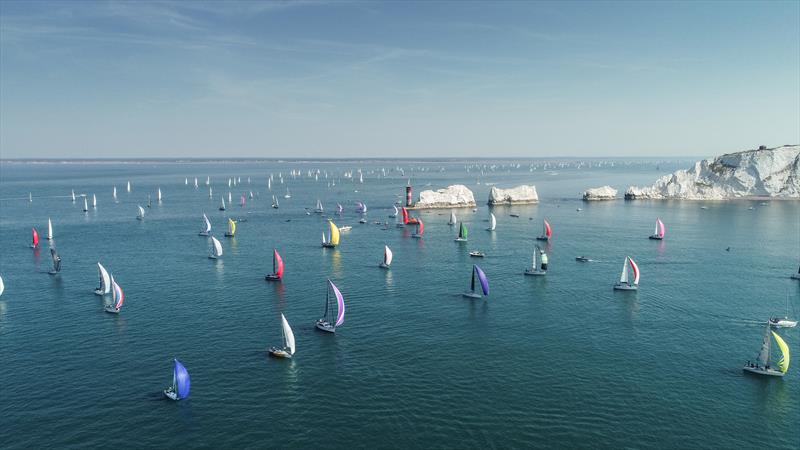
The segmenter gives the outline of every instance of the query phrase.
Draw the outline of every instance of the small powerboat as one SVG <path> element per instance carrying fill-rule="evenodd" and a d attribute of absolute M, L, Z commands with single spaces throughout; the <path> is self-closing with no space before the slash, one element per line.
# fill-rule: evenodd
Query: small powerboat
<path fill-rule="evenodd" d="M 470 251 L 469 254 L 472 257 L 484 257 L 486 256 L 484 252 L 475 250 L 477 251 Z"/>
<path fill-rule="evenodd" d="M 578 256 L 574 259 L 577 261 L 582 262 L 590 262 L 592 261 L 589 257 L 585 256 Z"/>

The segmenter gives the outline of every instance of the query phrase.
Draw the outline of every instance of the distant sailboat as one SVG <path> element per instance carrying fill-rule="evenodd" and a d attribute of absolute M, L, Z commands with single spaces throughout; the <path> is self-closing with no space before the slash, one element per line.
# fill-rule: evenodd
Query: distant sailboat
<path fill-rule="evenodd" d="M 284 196 L 285 199 L 287 199 L 291 198 L 291 195 L 288 187 L 287 186 L 286 194 Z"/>
<path fill-rule="evenodd" d="M 393 218 L 396 218 L 399 212 L 397 206 L 393 205 L 392 207 L 394 208 L 394 212 L 387 217 Z"/>
<path fill-rule="evenodd" d="M 271 178 L 268 178 L 267 181 L 267 186 L 269 191 L 271 191 Z"/>
<path fill-rule="evenodd" d="M 198 189 L 198 181 L 197 177 L 194 177 L 194 188 L 197 189 Z"/>
<path fill-rule="evenodd" d="M 462 294 L 463 297 L 470 298 L 482 298 L 481 292 L 482 292 L 483 296 L 489 296 L 489 287 L 488 280 L 485 274 L 479 266 L 473 264 L 472 279 L 471 277 L 470 291 L 464 292 Z M 476 291 L 476 275 L 480 285 L 481 291 Z"/>
<path fill-rule="evenodd" d="M 131 184 L 129 180 L 127 183 L 127 192 L 130 193 L 131 191 Z"/>
<path fill-rule="evenodd" d="M 224 197 L 221 196 L 221 203 L 219 209 L 220 211 L 224 211 L 226 210 L 226 206 Z"/>
<path fill-rule="evenodd" d="M 230 218 L 228 218 L 228 230 L 223 234 L 227 237 L 233 237 L 235 236 L 236 226 L 236 222 L 234 221 Z"/>
<path fill-rule="evenodd" d="M 213 197 L 213 187 L 209 187 L 209 199 L 212 199 Z"/>
<path fill-rule="evenodd" d="M 88 212 L 88 201 L 86 197 L 84 197 L 84 202 L 83 211 L 84 213 Z"/>
<path fill-rule="evenodd" d="M 655 226 L 655 230 L 653 235 L 649 236 L 649 239 L 657 240 L 661 240 L 664 238 L 665 232 L 665 228 L 663 223 L 660 219 L 658 217 Z"/>
<path fill-rule="evenodd" d="M 277 209 L 279 208 L 279 205 L 277 197 L 273 194 L 272 197 L 272 208 Z"/>
<path fill-rule="evenodd" d="M 112 304 L 105 306 L 104 310 L 109 313 L 115 314 L 119 314 L 119 313 L 124 301 L 124 294 L 120 286 L 119 286 L 111 275 L 112 297 Z"/>
<path fill-rule="evenodd" d="M 33 193 L 29 192 L 29 202 L 32 202 L 32 194 Z"/>
<path fill-rule="evenodd" d="M 789 297 L 787 293 L 786 302 L 786 313 L 783 318 L 777 317 L 771 317 L 769 320 L 770 325 L 777 328 L 793 328 L 797 326 L 798 321 L 789 319 Z"/>
<path fill-rule="evenodd" d="M 30 247 L 35 249 L 38 248 L 39 244 L 39 236 L 38 232 L 34 226 L 32 229 L 32 238 Z"/>
<path fill-rule="evenodd" d="M 468 231 L 466 226 L 461 221 L 459 228 L 459 232 L 457 236 L 454 240 L 457 242 L 466 242 L 468 239 Z"/>
<path fill-rule="evenodd" d="M 210 185 L 210 176 L 207 176 L 207 178 L 205 184 L 206 186 Z"/>
<path fill-rule="evenodd" d="M 268 350 L 272 356 L 284 358 L 290 358 L 294 355 L 296 348 L 294 335 L 290 326 L 284 315 L 281 313 L 281 324 L 283 344 L 283 348 L 272 347 Z"/>
<path fill-rule="evenodd" d="M 160 203 L 162 202 L 162 193 L 160 187 L 157 190 L 157 202 Z"/>
<path fill-rule="evenodd" d="M 50 218 L 48 218 L 48 230 L 46 238 L 48 240 L 53 240 L 53 232 L 52 223 Z"/>
<path fill-rule="evenodd" d="M 0 296 L 2 295 L 5 289 L 4 281 L 3 280 L 1 276 L 0 277 Z"/>
<path fill-rule="evenodd" d="M 391 250 L 388 246 L 384 245 L 384 253 L 383 260 L 379 265 L 379 267 L 387 269 L 390 268 L 391 263 L 393 258 L 393 254 Z"/>
<path fill-rule="evenodd" d="M 211 236 L 212 244 L 212 253 L 208 256 L 210 260 L 211 259 L 216 259 L 221 256 L 222 256 L 223 252 L 223 250 L 220 241 L 213 236 Z"/>
<path fill-rule="evenodd" d="M 141 205 L 137 205 L 138 209 L 138 213 L 136 219 L 139 220 L 143 220 L 145 214 L 145 210 L 144 209 Z"/>
<path fill-rule="evenodd" d="M 333 222 L 329 220 L 329 234 L 326 241 L 326 237 L 323 231 L 322 240 L 322 247 L 332 248 L 336 247 L 339 243 L 340 237 L 340 233 L 338 228 Z"/>
<path fill-rule="evenodd" d="M 640 274 L 638 267 L 632 258 L 626 256 L 619 282 L 614 285 L 614 290 L 637 290 Z M 629 265 L 631 269 L 633 279 L 629 281 Z"/>
<path fill-rule="evenodd" d="M 100 286 L 94 290 L 94 294 L 102 296 L 111 292 L 111 287 L 110 276 L 106 269 L 99 262 L 97 263 L 98 269 L 98 274 L 100 282 Z"/>
<path fill-rule="evenodd" d="M 422 220 L 423 219 L 418 219 L 417 222 L 417 228 L 415 233 L 411 234 L 412 239 L 413 238 L 421 238 L 423 237 L 424 229 L 424 224 Z"/>
<path fill-rule="evenodd" d="M 492 213 L 490 213 L 490 225 L 488 229 L 487 227 L 487 231 L 495 231 L 496 227 L 496 218 L 494 214 Z"/>
<path fill-rule="evenodd" d="M 337 203 L 337 207 L 336 212 L 337 215 L 342 215 L 343 213 L 343 206 L 341 204 Z"/>
<path fill-rule="evenodd" d="M 240 207 L 245 207 L 246 203 L 246 199 L 244 194 L 243 193 L 240 197 Z"/>
<path fill-rule="evenodd" d="M 92 207 L 95 208 L 97 207 L 97 199 L 95 194 L 92 194 Z"/>
<path fill-rule="evenodd" d="M 229 190 L 228 195 L 228 204 L 231 205 L 232 205 L 232 194 Z"/>
<path fill-rule="evenodd" d="M 788 370 L 790 362 L 790 352 L 788 347 L 784 340 L 778 334 L 771 330 L 771 326 L 767 323 L 763 339 L 761 348 L 755 363 L 748 362 L 743 368 L 744 371 L 760 375 L 783 377 Z M 777 371 L 770 366 L 771 341 L 771 337 L 774 338 L 782 354 L 781 358 L 777 361 Z"/>
<path fill-rule="evenodd" d="M 188 177 L 185 177 L 185 185 L 188 186 Z"/>
<path fill-rule="evenodd" d="M 115 203 L 118 201 L 117 196 L 117 190 L 116 186 L 113 186 L 113 188 L 112 197 Z"/>
<path fill-rule="evenodd" d="M 152 195 L 148 194 L 147 199 L 148 197 L 147 208 L 151 208 L 152 206 L 151 196 Z"/>
<path fill-rule="evenodd" d="M 74 204 L 76 201 L 76 197 L 73 189 L 71 192 L 71 199 Z"/>
<path fill-rule="evenodd" d="M 55 275 L 59 273 L 61 268 L 61 258 L 54 247 L 50 248 L 52 263 L 52 269 L 48 273 L 52 275 Z"/>
<path fill-rule="evenodd" d="M 316 323 L 316 327 L 323 331 L 335 333 L 337 327 L 342 325 L 345 315 L 345 306 L 342 294 L 329 278 L 327 281 L 325 311 L 323 318 L 320 318 Z M 335 311 L 334 308 L 333 301 L 330 294 L 332 290 L 336 301 Z"/>
<path fill-rule="evenodd" d="M 454 211 L 451 211 L 450 217 L 448 223 L 448 225 L 454 225 L 457 223 L 457 219 L 455 214 Z"/>
<path fill-rule="evenodd" d="M 540 247 L 535 246 L 532 257 L 532 263 L 531 267 L 526 269 L 524 273 L 525 275 L 538 276 L 542 276 L 546 275 L 547 271 L 548 262 L 546 253 L 542 252 Z M 537 266 L 537 253 L 539 253 L 541 261 L 541 266 Z"/>
<path fill-rule="evenodd" d="M 173 381 L 172 386 L 168 387 L 164 392 L 164 395 L 168 398 L 175 401 L 183 399 L 189 396 L 190 390 L 190 377 L 186 368 L 181 364 L 179 360 L 175 359 L 174 358 Z"/>
<path fill-rule="evenodd" d="M 549 240 L 552 236 L 552 230 L 550 225 L 546 219 L 544 220 L 543 221 L 543 233 L 542 235 L 537 237 L 536 239 L 538 240 L 549 241 Z"/>
<path fill-rule="evenodd" d="M 211 231 L 211 225 L 210 221 L 204 212 L 203 217 L 204 223 L 203 228 L 199 234 L 199 236 L 209 236 Z"/>
<path fill-rule="evenodd" d="M 273 273 L 265 275 L 265 279 L 269 281 L 281 281 L 284 270 L 284 263 L 276 248 L 273 251 Z"/>
<path fill-rule="evenodd" d="M 324 209 L 321 201 L 318 198 L 317 203 L 314 212 L 318 214 L 322 214 L 324 211 Z"/>

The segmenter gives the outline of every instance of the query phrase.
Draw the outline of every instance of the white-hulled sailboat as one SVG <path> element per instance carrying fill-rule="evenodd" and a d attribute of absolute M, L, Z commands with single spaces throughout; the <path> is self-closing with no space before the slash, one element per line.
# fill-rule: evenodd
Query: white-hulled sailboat
<path fill-rule="evenodd" d="M 489 287 L 488 280 L 485 274 L 479 266 L 473 265 L 472 275 L 470 287 L 470 290 L 462 293 L 462 296 L 468 298 L 482 298 L 481 291 L 484 297 L 489 295 Z M 479 282 L 481 290 L 476 292 L 476 276 Z"/>
<path fill-rule="evenodd" d="M 113 276 L 111 276 L 112 296 L 112 304 L 106 305 L 104 309 L 106 312 L 114 314 L 119 314 L 124 301 L 124 294 L 120 286 L 115 281 Z"/>
<path fill-rule="evenodd" d="M 655 230 L 653 235 L 649 236 L 649 239 L 656 240 L 663 240 L 663 239 L 665 235 L 665 227 L 663 223 L 660 219 L 658 217 L 655 226 Z"/>
<path fill-rule="evenodd" d="M 74 192 L 74 188 L 72 191 L 71 189 L 71 199 L 74 204 L 76 201 L 76 197 Z"/>
<path fill-rule="evenodd" d="M 284 196 L 285 199 L 287 199 L 291 198 L 291 195 L 288 187 L 287 186 L 286 193 Z"/>
<path fill-rule="evenodd" d="M 48 218 L 48 230 L 46 238 L 48 240 L 53 240 L 53 230 L 52 223 L 50 218 Z"/>
<path fill-rule="evenodd" d="M 212 244 L 212 253 L 207 257 L 210 259 L 218 259 L 218 257 L 222 256 L 223 252 L 223 250 L 220 241 L 213 236 L 211 236 Z"/>
<path fill-rule="evenodd" d="M 284 315 L 281 313 L 281 324 L 283 343 L 283 348 L 272 347 L 268 350 L 271 356 L 284 358 L 290 358 L 294 355 L 296 348 L 294 335 L 290 326 Z"/>
<path fill-rule="evenodd" d="M 233 237 L 235 236 L 236 226 L 236 222 L 234 221 L 230 218 L 228 218 L 228 230 L 223 234 L 227 237 Z"/>
<path fill-rule="evenodd" d="M 537 245 L 534 249 L 532 257 L 532 264 L 530 268 L 526 268 L 524 272 L 525 275 L 538 276 L 542 276 L 546 275 L 548 262 L 546 253 L 542 252 L 541 248 Z M 537 253 L 539 253 L 541 261 L 541 266 L 537 266 Z"/>
<path fill-rule="evenodd" d="M 203 217 L 203 222 L 204 220 L 203 229 L 197 234 L 200 236 L 209 236 L 211 231 L 211 225 L 210 221 L 204 212 Z"/>
<path fill-rule="evenodd" d="M 57 250 L 53 247 L 50 248 L 52 263 L 52 268 L 48 273 L 51 275 L 56 275 L 60 272 L 61 266 L 61 258 L 58 254 Z"/>
<path fill-rule="evenodd" d="M 0 278 L 0 296 L 2 295 L 5 289 L 5 286 L 1 275 Z"/>
<path fill-rule="evenodd" d="M 144 218 L 145 212 L 144 208 L 140 205 L 136 205 L 138 206 L 138 213 L 136 217 L 137 220 L 143 220 Z"/>
<path fill-rule="evenodd" d="M 213 187 L 209 187 L 209 199 L 213 199 Z"/>
<path fill-rule="evenodd" d="M 342 325 L 345 315 L 345 306 L 342 294 L 329 278 L 327 281 L 325 311 L 323 318 L 320 318 L 316 323 L 316 327 L 323 331 L 335 333 L 337 327 Z M 336 300 L 336 305 L 335 308 L 330 294 L 332 291 Z"/>
<path fill-rule="evenodd" d="M 131 191 L 131 184 L 129 180 L 127 183 L 127 192 L 130 193 Z"/>
<path fill-rule="evenodd" d="M 797 320 L 793 320 L 789 319 L 789 297 L 787 293 L 786 302 L 786 313 L 783 318 L 777 317 L 771 317 L 769 320 L 769 324 L 776 328 L 793 328 L 797 326 Z"/>
<path fill-rule="evenodd" d="M 84 201 L 83 212 L 86 213 L 88 212 L 88 202 L 87 197 L 84 197 Z"/>
<path fill-rule="evenodd" d="M 117 194 L 117 189 L 115 185 L 113 186 L 112 197 L 115 203 L 119 202 L 118 201 Z"/>
<path fill-rule="evenodd" d="M 273 194 L 272 197 L 272 208 L 277 209 L 279 208 L 279 205 L 277 197 Z"/>
<path fill-rule="evenodd" d="M 168 398 L 175 401 L 188 397 L 190 390 L 190 377 L 187 370 L 178 359 L 174 359 L 173 379 L 172 386 L 168 387 L 164 392 L 164 395 Z"/>
<path fill-rule="evenodd" d="M 778 334 L 771 330 L 771 326 L 767 324 L 764 334 L 761 348 L 755 363 L 748 361 L 743 368 L 744 371 L 760 375 L 770 376 L 783 377 L 788 370 L 790 362 L 790 352 L 788 347 L 784 340 Z M 783 356 L 777 361 L 777 370 L 770 366 L 771 338 L 774 338 Z"/>
<path fill-rule="evenodd" d="M 95 208 L 97 207 L 97 201 L 96 194 L 92 194 L 92 207 Z"/>
<path fill-rule="evenodd" d="M 321 200 L 318 199 L 317 202 L 314 212 L 318 214 L 322 214 L 324 211 L 324 209 Z"/>
<path fill-rule="evenodd" d="M 110 278 L 109 274 L 101 263 L 97 262 L 98 269 L 98 273 L 100 282 L 100 286 L 94 290 L 94 294 L 102 296 L 111 292 L 111 285 Z"/>
<path fill-rule="evenodd" d="M 628 256 L 626 256 L 619 282 L 614 285 L 614 290 L 638 290 L 638 285 L 640 274 L 639 269 L 633 259 Z M 630 280 L 631 276 L 629 274 L 629 266 L 632 273 L 632 280 Z"/>
<path fill-rule="evenodd" d="M 226 210 L 226 206 L 224 197 L 222 195 L 221 198 L 221 203 L 219 209 L 220 211 L 224 211 Z"/>
<path fill-rule="evenodd" d="M 495 231 L 496 227 L 496 218 L 494 214 L 490 212 L 490 225 L 488 229 L 487 227 L 487 231 Z"/>
<path fill-rule="evenodd" d="M 162 193 L 160 187 L 157 190 L 157 202 L 160 203 L 162 202 Z"/>
<path fill-rule="evenodd" d="M 457 219 L 455 214 L 452 210 L 450 216 L 448 223 L 448 225 L 454 226 L 457 222 Z"/>
<path fill-rule="evenodd" d="M 232 194 L 230 190 L 228 193 L 228 205 L 232 205 Z"/>
<path fill-rule="evenodd" d="M 384 247 L 384 251 L 383 260 L 379 265 L 379 267 L 387 269 L 390 268 L 391 263 L 393 258 L 393 254 L 390 248 L 386 245 Z"/>

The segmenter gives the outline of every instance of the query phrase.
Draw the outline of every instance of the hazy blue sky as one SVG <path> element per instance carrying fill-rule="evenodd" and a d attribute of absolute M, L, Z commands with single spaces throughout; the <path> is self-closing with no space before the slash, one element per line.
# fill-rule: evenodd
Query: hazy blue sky
<path fill-rule="evenodd" d="M 46 2 L 1 0 L 0 5 L 0 153 L 1 157 L 270 156 L 393 156 L 709 155 L 758 146 L 800 143 L 800 2 L 505 2 L 387 2 L 307 1 L 285 2 Z"/>

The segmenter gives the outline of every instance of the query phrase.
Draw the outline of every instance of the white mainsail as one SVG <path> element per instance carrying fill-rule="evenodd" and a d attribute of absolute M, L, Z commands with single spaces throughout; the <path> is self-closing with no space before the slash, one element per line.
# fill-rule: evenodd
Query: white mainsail
<path fill-rule="evenodd" d="M 160 202 L 162 201 L 162 193 L 160 189 L 161 188 L 158 188 L 157 193 L 157 201 Z"/>
<path fill-rule="evenodd" d="M 213 253 L 212 251 L 213 256 L 218 257 L 222 255 L 223 254 L 223 250 L 221 244 L 219 240 L 212 236 L 211 239 L 212 239 L 213 247 Z"/>
<path fill-rule="evenodd" d="M 384 263 L 386 266 L 390 266 L 393 259 L 393 254 L 391 250 L 388 246 L 385 246 Z"/>
<path fill-rule="evenodd" d="M 48 218 L 48 225 L 47 240 L 52 240 L 53 238 L 53 232 L 52 223 L 50 218 Z"/>
<path fill-rule="evenodd" d="M 99 293 L 106 294 L 110 293 L 111 289 L 111 283 L 109 274 L 102 264 L 98 262 L 97 264 L 98 268 L 100 283 L 100 288 Z"/>
<path fill-rule="evenodd" d="M 292 356 L 296 352 L 295 340 L 294 335 L 290 326 L 288 322 L 283 314 L 281 314 L 282 322 L 282 331 L 284 339 L 284 346 Z"/>
<path fill-rule="evenodd" d="M 492 213 L 490 213 L 490 226 L 489 230 L 493 232 L 496 228 L 496 218 L 494 214 Z"/>
<path fill-rule="evenodd" d="M 92 197 L 93 198 L 92 205 L 93 208 L 96 208 L 97 206 L 97 201 L 96 196 L 94 193 Z"/>
<path fill-rule="evenodd" d="M 138 206 L 138 213 L 137 218 L 139 219 L 143 219 L 145 212 L 144 208 L 140 205 L 136 205 Z"/>
<path fill-rule="evenodd" d="M 454 225 L 457 223 L 457 219 L 455 214 L 452 210 L 451 212 L 450 219 L 448 223 L 450 225 Z"/>
<path fill-rule="evenodd" d="M 626 258 L 623 265 L 623 269 L 620 278 L 620 283 L 628 283 L 628 257 L 626 257 Z"/>

